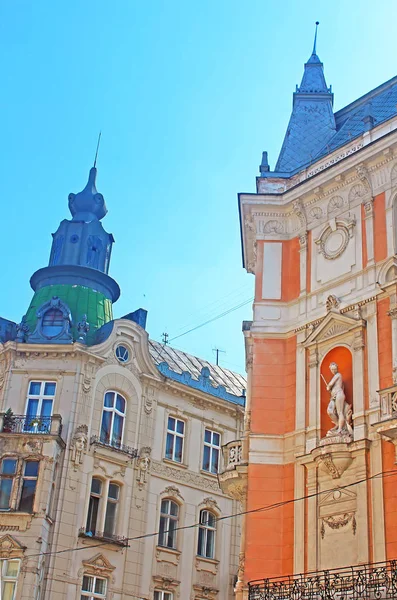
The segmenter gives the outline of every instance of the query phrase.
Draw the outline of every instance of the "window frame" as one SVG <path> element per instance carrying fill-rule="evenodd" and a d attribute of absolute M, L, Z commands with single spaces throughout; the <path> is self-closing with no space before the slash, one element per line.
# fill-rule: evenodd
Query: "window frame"
<path fill-rule="evenodd" d="M 153 595 L 154 600 L 173 600 L 173 592 L 171 592 L 168 590 L 163 590 L 155 589 L 154 592 L 154 597 Z M 168 597 L 166 596 L 167 594 L 168 596 Z"/>
<path fill-rule="evenodd" d="M 93 600 L 106 600 L 108 589 L 108 579 L 105 577 L 95 575 L 91 573 L 84 573 L 81 585 L 80 595 L 80 599 Z M 95 592 L 95 585 L 97 580 L 105 581 L 105 590 L 104 594 L 100 594 Z M 93 591 L 83 590 L 84 578 L 89 578 L 93 580 Z"/>
<path fill-rule="evenodd" d="M 121 508 L 123 484 L 118 481 L 105 479 L 95 473 L 92 477 L 89 489 L 88 502 L 86 510 L 86 518 L 84 528 L 85 534 L 91 537 L 114 539 L 112 538 L 117 536 L 119 516 L 121 512 Z M 93 524 L 89 523 L 90 507 L 92 498 L 98 498 L 98 505 L 96 515 L 95 528 L 88 526 Z M 115 511 L 113 517 L 112 531 L 105 530 L 109 504 L 115 506 Z M 112 485 L 118 487 L 118 496 L 117 500 L 109 496 L 109 490 Z M 92 483 L 95 479 L 101 483 L 101 489 L 100 493 L 92 492 Z"/>
<path fill-rule="evenodd" d="M 218 515 L 207 507 L 203 507 L 205 508 L 200 509 L 199 518 L 199 523 L 197 541 L 197 556 L 201 558 L 211 560 L 215 560 L 216 553 L 217 523 Z M 206 513 L 214 518 L 214 526 L 210 526 L 208 523 L 208 517 L 205 523 L 202 523 L 202 517 L 203 513 Z M 209 531 L 213 537 L 211 545 L 211 556 L 207 555 L 206 550 L 208 541 Z M 199 551 L 204 549 L 204 552 Z M 202 533 L 202 538 L 201 535 L 201 531 Z"/>
<path fill-rule="evenodd" d="M 57 389 L 57 381 L 51 380 L 41 380 L 31 379 L 28 383 L 25 407 L 26 420 L 24 426 L 24 432 L 36 432 L 40 420 L 42 420 L 41 427 L 46 426 L 49 434 L 51 427 L 51 420 L 54 413 L 54 408 Z M 50 415 L 42 415 L 43 407 L 43 402 L 51 400 L 51 408 Z M 31 384 L 36 384 L 34 383 L 40 384 L 40 389 L 39 394 L 34 394 L 30 392 Z M 30 401 L 37 401 L 37 405 L 35 413 L 29 413 L 28 410 Z M 45 388 L 47 384 L 54 384 L 55 389 L 53 394 L 45 394 Z M 39 422 L 34 425 L 32 424 L 35 420 Z M 48 419 L 48 423 L 46 423 L 45 419 Z"/>
<path fill-rule="evenodd" d="M 4 477 L 8 479 L 13 479 L 13 481 L 9 498 L 9 508 L 0 508 L 0 514 L 6 512 L 13 512 L 29 514 L 34 514 L 37 500 L 37 492 L 40 478 L 41 466 L 41 460 L 33 459 L 20 458 L 13 456 L 3 456 L 0 460 L 0 470 L 1 472 L 3 460 L 16 460 L 16 465 L 15 472 L 12 476 Z M 21 509 L 21 504 L 24 485 L 24 481 L 35 481 L 31 510 L 27 511 Z M 25 474 L 26 466 L 30 463 L 37 463 L 37 475 L 29 475 Z M 3 475 L 0 472 L 0 480 Z"/>
<path fill-rule="evenodd" d="M 11 487 L 9 494 L 8 501 L 9 506 L 6 508 L 0 508 L 0 512 L 5 512 L 12 511 L 14 502 L 13 502 L 16 492 L 16 487 L 18 484 L 18 473 L 19 461 L 17 457 L 11 456 L 5 456 L 0 459 L 0 488 L 1 490 L 3 480 L 12 480 Z M 15 468 L 14 473 L 10 474 L 2 474 L 3 462 L 7 460 L 15 462 Z"/>
<path fill-rule="evenodd" d="M 184 458 L 186 437 L 187 421 L 179 417 L 177 417 L 172 414 L 167 414 L 165 443 L 164 456 L 165 459 L 177 464 L 184 464 Z M 176 454 L 176 446 L 175 442 L 176 438 L 181 439 L 181 459 L 177 461 Z M 171 456 L 167 456 L 168 441 L 169 437 L 172 437 L 172 447 Z M 178 423 L 183 423 L 183 433 L 177 432 Z M 170 419 L 173 419 L 175 422 L 175 429 L 170 429 Z"/>
<path fill-rule="evenodd" d="M 4 598 L 5 584 L 8 583 L 14 583 L 13 593 L 12 600 L 16 600 L 16 594 L 18 582 L 21 566 L 21 558 L 8 558 L 4 559 L 1 559 L 1 594 Z M 9 562 L 18 562 L 18 571 L 16 577 L 10 577 L 5 574 L 6 570 L 5 568 Z"/>
<path fill-rule="evenodd" d="M 40 460 L 32 460 L 28 459 L 30 460 L 25 460 L 24 459 L 20 476 L 20 490 L 18 496 L 18 507 L 17 511 L 26 513 L 31 514 L 35 513 L 34 508 L 36 500 L 37 487 L 40 473 Z M 21 510 L 21 505 L 24 486 L 25 481 L 35 481 L 34 492 L 33 494 L 31 511 Z M 26 466 L 30 463 L 37 463 L 37 474 L 33 476 L 25 474 Z"/>
<path fill-rule="evenodd" d="M 204 426 L 203 437 L 203 445 L 201 467 L 202 471 L 208 474 L 217 475 L 219 472 L 220 459 L 221 455 L 222 439 L 222 435 L 220 431 Z M 218 454 L 216 471 L 211 470 L 212 464 L 212 458 L 214 450 L 217 450 Z M 209 448 L 209 469 L 204 468 L 205 451 L 205 447 Z M 211 432 L 211 442 L 206 442 L 205 437 L 206 431 Z M 214 444 L 213 441 L 214 434 L 219 435 L 219 445 Z"/>
<path fill-rule="evenodd" d="M 159 525 L 159 530 L 157 543 L 159 547 L 166 548 L 172 550 L 177 550 L 178 534 L 181 506 L 173 497 L 161 498 L 160 504 Z M 162 507 L 165 502 L 169 502 L 169 512 L 163 512 Z M 172 504 L 177 507 L 176 515 L 172 515 L 171 508 Z M 172 536 L 172 545 L 163 542 L 167 542 L 171 534 Z M 172 521 L 175 525 L 174 529 L 169 528 Z M 164 526 L 161 525 L 165 522 Z"/>
<path fill-rule="evenodd" d="M 119 392 L 115 390 L 110 389 L 105 392 L 103 396 L 101 418 L 101 422 L 100 426 L 99 437 L 100 442 L 110 447 L 119 448 L 123 445 L 124 434 L 125 430 L 127 411 L 127 400 L 124 395 Z M 114 443 L 112 439 L 113 438 L 114 430 L 115 415 L 121 416 L 122 420 L 122 430 L 121 435 L 120 442 Z M 102 439 L 103 420 L 105 412 L 111 414 L 111 423 L 109 433 L 109 442 Z M 113 407 L 105 407 L 105 399 L 107 394 L 113 394 Z M 123 399 L 124 403 L 124 414 L 118 409 L 116 408 L 117 396 Z"/>

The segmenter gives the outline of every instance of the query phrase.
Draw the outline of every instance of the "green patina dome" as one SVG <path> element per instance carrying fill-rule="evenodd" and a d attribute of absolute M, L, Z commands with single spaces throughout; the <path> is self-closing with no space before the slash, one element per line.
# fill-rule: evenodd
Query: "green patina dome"
<path fill-rule="evenodd" d="M 111 300 L 105 297 L 102 293 L 90 288 L 78 285 L 62 284 L 57 285 L 48 285 L 36 291 L 32 299 L 26 315 L 26 320 L 31 333 L 35 330 L 37 322 L 37 311 L 43 304 L 55 296 L 60 298 L 69 308 L 72 316 L 72 324 L 71 331 L 74 341 L 78 339 L 77 325 L 82 319 L 83 315 L 87 315 L 87 321 L 90 327 L 87 337 L 87 344 L 90 345 L 94 343 L 95 331 L 113 319 L 112 304 Z"/>

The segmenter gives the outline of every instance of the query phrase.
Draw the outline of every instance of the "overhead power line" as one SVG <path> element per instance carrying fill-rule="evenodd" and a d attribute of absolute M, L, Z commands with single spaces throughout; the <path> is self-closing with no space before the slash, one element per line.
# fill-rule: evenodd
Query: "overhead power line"
<path fill-rule="evenodd" d="M 296 498 L 268 505 L 266 505 L 253 509 L 230 514 L 214 518 L 216 522 L 222 521 L 250 514 L 265 512 L 289 505 L 301 501 L 320 496 L 328 493 L 350 488 L 381 477 L 385 478 L 397 475 L 397 469 L 390 471 L 383 471 L 348 484 L 309 494 Z M 88 549 L 86 545 L 79 547 L 71 547 L 56 551 L 42 552 L 26 555 L 27 559 L 40 556 L 50 556 L 57 555 L 69 552 L 75 552 Z M 158 536 L 160 531 L 149 533 L 124 539 L 131 542 Z M 177 531 L 193 529 L 208 522 L 199 522 L 191 525 L 177 527 L 171 531 Z M 113 543 L 111 540 L 90 545 L 90 549 L 106 546 Z M 168 530 L 161 533 L 167 533 L 171 530 Z"/>

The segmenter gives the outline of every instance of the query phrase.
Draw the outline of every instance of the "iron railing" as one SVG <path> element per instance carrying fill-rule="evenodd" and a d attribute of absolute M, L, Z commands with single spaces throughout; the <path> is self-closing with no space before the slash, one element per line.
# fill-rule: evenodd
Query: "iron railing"
<path fill-rule="evenodd" d="M 84 537 L 84 538 L 100 540 L 111 543 L 126 547 L 128 546 L 128 538 L 111 534 L 104 532 L 94 531 L 96 532 L 87 531 L 86 527 L 81 527 L 78 533 L 78 537 Z"/>
<path fill-rule="evenodd" d="M 103 441 L 99 436 L 95 435 L 91 437 L 90 442 L 91 445 L 95 444 L 101 446 L 126 454 L 132 458 L 137 458 L 138 454 L 138 450 L 129 446 L 122 444 L 118 444 L 114 442 L 112 443 Z"/>
<path fill-rule="evenodd" d="M 249 600 L 385 600 L 397 598 L 397 560 L 391 560 L 386 562 L 344 567 L 337 569 L 327 570 L 302 574 L 251 581 L 248 585 L 249 589 Z"/>
<path fill-rule="evenodd" d="M 14 433 L 37 434 L 45 434 L 60 435 L 62 428 L 62 421 L 60 415 L 48 417 L 34 417 L 31 415 L 12 415 L 12 417 L 3 420 L 3 424 L 1 430 L 2 433 Z"/>

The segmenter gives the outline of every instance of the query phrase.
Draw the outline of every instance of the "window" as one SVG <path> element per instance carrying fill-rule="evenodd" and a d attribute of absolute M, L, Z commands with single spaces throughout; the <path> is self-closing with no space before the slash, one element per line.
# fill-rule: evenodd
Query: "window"
<path fill-rule="evenodd" d="M 105 517 L 104 534 L 106 536 L 112 536 L 115 532 L 116 519 L 117 509 L 119 498 L 120 486 L 114 483 L 110 483 L 108 493 L 106 511 Z"/>
<path fill-rule="evenodd" d="M 129 353 L 128 349 L 124 346 L 122 345 L 118 345 L 120 346 L 117 346 L 115 354 L 116 354 L 116 358 L 121 362 L 123 363 L 128 361 L 129 359 Z"/>
<path fill-rule="evenodd" d="M 16 589 L 20 566 L 20 560 L 14 559 L 9 559 L 7 560 L 2 560 L 1 563 L 1 598 L 4 600 L 14 600 L 16 596 Z"/>
<path fill-rule="evenodd" d="M 107 580 L 96 576 L 84 575 L 83 580 L 81 594 L 81 600 L 85 600 L 106 599 Z"/>
<path fill-rule="evenodd" d="M 51 427 L 51 419 L 53 408 L 54 399 L 56 391 L 56 382 L 40 381 L 31 381 L 29 385 L 27 402 L 26 417 L 24 428 L 25 431 L 38 432 L 49 432 Z"/>
<path fill-rule="evenodd" d="M 100 441 L 105 444 L 117 447 L 120 447 L 122 443 L 124 423 L 126 402 L 124 398 L 116 392 L 110 391 L 105 393 L 100 436 Z"/>
<path fill-rule="evenodd" d="M 54 308 L 50 308 L 43 315 L 41 327 L 43 335 L 49 338 L 55 337 L 63 331 L 64 327 L 64 321 L 65 321 L 63 313 L 58 309 Z"/>
<path fill-rule="evenodd" d="M 219 460 L 220 450 L 220 434 L 216 432 L 209 429 L 205 429 L 204 436 L 204 443 L 203 458 L 202 469 L 211 473 L 218 473 Z"/>
<path fill-rule="evenodd" d="M 215 555 L 215 544 L 216 522 L 216 518 L 214 514 L 205 509 L 200 511 L 200 520 L 198 540 L 198 547 L 197 554 L 203 557 L 213 559 Z"/>
<path fill-rule="evenodd" d="M 20 500 L 19 505 L 19 511 L 24 512 L 33 512 L 33 507 L 36 489 L 38 475 L 39 463 L 38 461 L 27 461 L 24 466 L 24 472 L 22 480 L 22 488 Z"/>
<path fill-rule="evenodd" d="M 176 462 L 182 462 L 183 454 L 183 446 L 184 438 L 185 422 L 179 419 L 170 416 L 168 419 L 168 425 L 166 443 L 166 458 L 172 460 Z"/>
<path fill-rule="evenodd" d="M 1 461 L 0 474 L 0 510 L 10 510 L 11 506 L 11 497 L 13 489 L 14 481 L 16 475 L 17 463 L 17 459 L 11 458 L 5 458 Z"/>
<path fill-rule="evenodd" d="M 165 591 L 156 590 L 154 593 L 154 600 L 173 600 L 173 596 L 171 592 Z"/>
<path fill-rule="evenodd" d="M 176 549 L 176 530 L 178 522 L 178 518 L 179 508 L 178 504 L 168 499 L 164 499 L 161 503 L 160 525 L 159 530 L 159 537 L 158 542 L 160 546 Z"/>
<path fill-rule="evenodd" d="M 97 528 L 99 508 L 100 501 L 102 493 L 102 481 L 97 478 L 92 478 L 91 489 L 87 519 L 86 528 L 86 532 L 95 535 Z"/>

